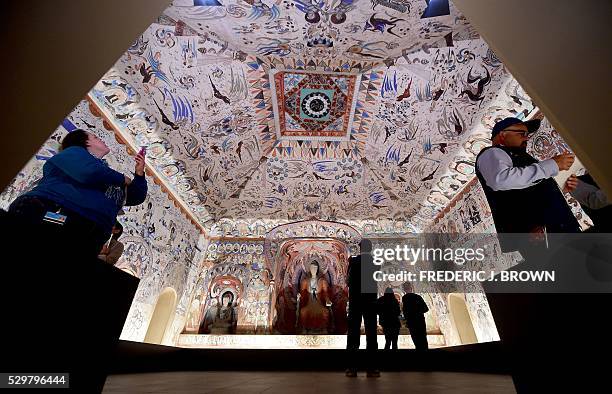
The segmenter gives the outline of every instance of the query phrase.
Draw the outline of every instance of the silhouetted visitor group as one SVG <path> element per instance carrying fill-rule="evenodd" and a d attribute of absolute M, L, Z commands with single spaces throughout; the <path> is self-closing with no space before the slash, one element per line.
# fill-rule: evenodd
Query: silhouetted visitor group
<path fill-rule="evenodd" d="M 361 254 L 350 258 L 348 272 L 349 302 L 348 313 L 347 358 L 348 363 L 346 373 L 346 377 L 356 377 L 360 362 L 357 354 L 360 344 L 360 336 L 362 320 L 365 328 L 366 344 L 366 360 L 364 364 L 368 377 L 380 377 L 379 360 L 377 356 L 378 345 L 377 340 L 377 315 L 385 337 L 385 350 L 398 350 L 398 338 L 401 326 L 400 319 L 400 304 L 391 288 L 387 288 L 382 297 L 377 298 L 378 288 L 373 274 L 379 269 L 373 262 L 372 253 L 372 242 L 364 237 L 360 243 Z M 425 319 L 424 315 L 429 309 L 421 296 L 411 292 L 410 283 L 404 283 L 405 294 L 402 298 L 402 306 L 404 319 L 417 351 L 423 351 L 428 349 Z"/>

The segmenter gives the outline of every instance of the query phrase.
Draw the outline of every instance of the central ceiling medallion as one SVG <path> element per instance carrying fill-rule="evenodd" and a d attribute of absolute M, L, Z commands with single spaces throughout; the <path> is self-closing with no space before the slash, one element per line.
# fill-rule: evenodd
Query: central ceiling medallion
<path fill-rule="evenodd" d="M 336 141 L 349 140 L 356 104 L 357 91 L 359 85 L 360 75 L 332 72 L 293 70 L 270 70 L 270 78 L 274 85 L 271 90 L 277 135 L 279 139 Z"/>
<path fill-rule="evenodd" d="M 305 119 L 309 117 L 316 120 L 327 120 L 331 111 L 331 106 L 333 94 L 333 91 L 324 92 L 316 91 L 309 93 L 305 89 L 300 93 L 304 96 L 301 100 L 301 111 L 300 117 Z"/>

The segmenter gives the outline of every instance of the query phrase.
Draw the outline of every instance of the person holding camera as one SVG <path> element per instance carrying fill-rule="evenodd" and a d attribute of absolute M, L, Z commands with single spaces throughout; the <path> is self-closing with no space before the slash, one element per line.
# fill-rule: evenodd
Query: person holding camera
<path fill-rule="evenodd" d="M 516 118 L 506 118 L 496 123 L 492 131 L 492 146 L 483 149 L 476 158 L 476 174 L 482 186 L 490 207 L 497 233 L 518 233 L 529 234 L 529 240 L 537 243 L 543 241 L 548 233 L 571 233 L 580 232 L 580 226 L 553 177 L 561 170 L 568 170 L 574 161 L 574 155 L 567 153 L 557 155 L 548 160 L 538 161 L 526 151 L 527 142 L 540 125 L 540 120 L 522 121 Z M 500 237 L 500 245 L 503 252 L 524 251 L 526 242 L 508 237 Z"/>
<path fill-rule="evenodd" d="M 9 207 L 9 214 L 23 223 L 40 227 L 42 233 L 51 236 L 59 236 L 58 240 L 69 241 L 73 248 L 78 249 L 88 256 L 96 257 L 110 236 L 118 214 L 123 206 L 139 205 L 145 200 L 147 193 L 147 185 L 145 177 L 145 163 L 143 150 L 136 156 L 133 179 L 110 168 L 103 159 L 110 151 L 104 142 L 94 134 L 81 129 L 75 129 L 63 138 L 60 151 L 43 165 L 43 177 L 33 189 L 17 198 Z"/>

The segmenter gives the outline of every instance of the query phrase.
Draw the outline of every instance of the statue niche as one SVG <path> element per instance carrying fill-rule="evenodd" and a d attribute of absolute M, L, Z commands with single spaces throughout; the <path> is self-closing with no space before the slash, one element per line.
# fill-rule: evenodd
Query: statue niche
<path fill-rule="evenodd" d="M 238 316 L 238 309 L 241 305 L 244 289 L 242 282 L 239 278 L 222 271 L 217 275 L 212 277 L 208 290 L 205 305 L 203 309 L 203 317 L 198 329 L 198 334 L 235 334 L 237 330 Z"/>
<path fill-rule="evenodd" d="M 273 306 L 273 317 L 272 332 L 280 334 L 308 334 L 312 335 L 341 334 L 345 333 L 347 328 L 346 311 L 348 292 L 346 281 L 347 250 L 345 244 L 335 240 L 311 239 L 300 239 L 286 242 L 281 248 L 278 255 L 276 294 Z"/>

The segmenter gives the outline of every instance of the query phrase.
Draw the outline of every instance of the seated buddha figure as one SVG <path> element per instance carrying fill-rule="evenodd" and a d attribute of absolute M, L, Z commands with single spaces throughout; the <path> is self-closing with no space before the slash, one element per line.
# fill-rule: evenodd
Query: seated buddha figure
<path fill-rule="evenodd" d="M 318 261 L 314 260 L 310 263 L 308 273 L 300 280 L 299 287 L 299 292 L 297 296 L 298 307 L 297 311 L 298 315 L 296 330 L 298 334 L 328 334 L 331 330 L 331 307 L 332 303 L 331 290 L 329 283 L 324 276 L 320 274 L 320 267 Z"/>
<path fill-rule="evenodd" d="M 236 307 L 233 303 L 234 296 L 231 291 L 227 291 L 222 294 L 220 303 L 216 305 L 212 305 L 207 312 L 200 328 L 199 333 L 210 334 L 236 334 L 237 318 L 237 312 Z"/>

